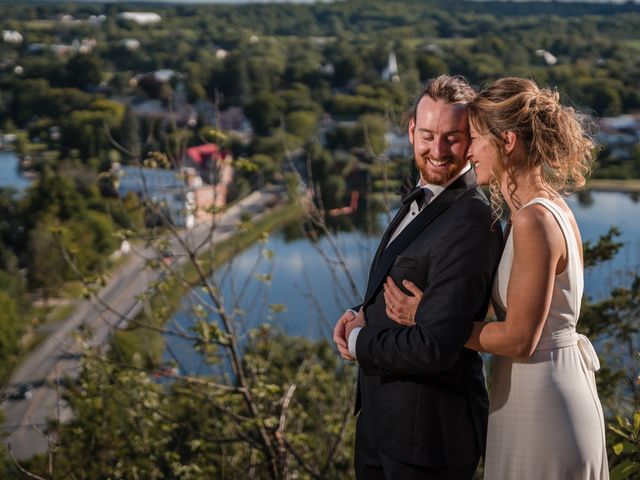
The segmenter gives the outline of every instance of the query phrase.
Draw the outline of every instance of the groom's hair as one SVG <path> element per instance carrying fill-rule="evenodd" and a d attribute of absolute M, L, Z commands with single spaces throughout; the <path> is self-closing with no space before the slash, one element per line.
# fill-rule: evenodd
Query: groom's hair
<path fill-rule="evenodd" d="M 460 75 L 451 76 L 447 75 L 441 75 L 426 82 L 422 89 L 413 99 L 407 120 L 415 119 L 418 105 L 423 97 L 428 96 L 436 101 L 442 101 L 449 104 L 462 103 L 469 103 L 474 100 L 476 96 L 476 92 L 464 77 Z"/>

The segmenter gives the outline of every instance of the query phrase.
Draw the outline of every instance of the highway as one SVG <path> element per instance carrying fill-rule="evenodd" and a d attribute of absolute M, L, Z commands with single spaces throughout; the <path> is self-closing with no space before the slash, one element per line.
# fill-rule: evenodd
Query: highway
<path fill-rule="evenodd" d="M 159 252 L 153 248 L 143 248 L 129 252 L 129 260 L 114 273 L 95 298 L 79 302 L 77 307 L 71 316 L 58 324 L 48 336 L 15 370 L 7 387 L 0 395 L 0 399 L 4 399 L 0 405 L 4 414 L 3 443 L 11 448 L 13 455 L 19 460 L 27 459 L 37 453 L 46 452 L 49 440 L 43 433 L 49 419 L 59 418 L 63 422 L 71 418 L 71 413 L 59 396 L 57 385 L 59 379 L 76 377 L 79 369 L 82 347 L 77 335 L 81 329 L 89 333 L 90 343 L 99 348 L 106 348 L 111 334 L 116 328 L 121 328 L 138 313 L 143 304 L 136 298 L 163 274 L 161 269 L 151 269 L 147 266 L 148 260 L 159 257 Z M 206 248 L 212 243 L 224 240 L 232 234 L 246 213 L 254 219 L 270 207 L 282 201 L 284 195 L 281 190 L 255 191 L 217 217 L 215 230 L 208 224 L 200 224 L 191 230 L 180 232 L 181 237 L 191 250 L 200 245 Z M 185 251 L 178 240 L 174 238 L 171 242 L 171 249 L 177 264 L 186 260 Z M 29 385 L 34 387 L 24 395 L 16 395 L 22 385 Z M 19 396 L 24 398 L 9 398 Z"/>

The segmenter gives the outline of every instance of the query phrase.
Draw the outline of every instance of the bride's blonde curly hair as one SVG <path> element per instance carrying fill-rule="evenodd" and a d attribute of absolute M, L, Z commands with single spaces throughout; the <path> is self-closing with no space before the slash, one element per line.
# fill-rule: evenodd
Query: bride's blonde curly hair
<path fill-rule="evenodd" d="M 502 213 L 502 197 L 499 184 L 506 171 L 509 192 L 515 191 L 516 174 L 540 167 L 545 188 L 564 193 L 576 190 L 584 185 L 593 165 L 596 147 L 593 137 L 594 123 L 589 117 L 578 115 L 572 107 L 561 105 L 559 92 L 540 88 L 531 80 L 514 77 L 507 77 L 496 81 L 478 94 L 469 105 L 469 121 L 476 130 L 494 144 L 498 153 L 489 187 L 493 212 L 499 217 Z M 505 139 L 503 132 L 512 131 L 523 143 L 528 154 L 522 159 L 509 158 L 505 150 Z M 518 199 L 513 199 L 517 207 L 521 206 Z"/>

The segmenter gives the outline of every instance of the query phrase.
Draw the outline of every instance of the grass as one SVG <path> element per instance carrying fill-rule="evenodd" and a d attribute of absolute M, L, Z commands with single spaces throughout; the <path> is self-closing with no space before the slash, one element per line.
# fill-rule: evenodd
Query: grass
<path fill-rule="evenodd" d="M 304 212 L 303 206 L 298 201 L 277 207 L 262 215 L 254 221 L 245 222 L 239 230 L 226 239 L 215 244 L 214 248 L 203 253 L 198 260 L 204 272 L 209 272 L 215 269 L 262 238 L 265 233 L 275 231 L 292 222 L 301 218 Z M 112 342 L 112 349 L 125 361 L 143 362 L 147 367 L 154 367 L 160 363 L 165 347 L 162 333 L 140 326 L 116 333 Z M 163 327 L 180 305 L 181 301 L 189 289 L 170 275 L 165 282 L 149 300 L 149 308 L 143 309 L 133 322 L 137 321 L 158 328 Z M 200 282 L 195 266 L 189 262 L 179 272 L 189 285 L 195 285 Z"/>
<path fill-rule="evenodd" d="M 40 31 L 51 30 L 55 27 L 57 22 L 53 20 L 40 19 L 38 20 L 29 20 L 24 23 L 25 30 L 30 31 Z"/>
<path fill-rule="evenodd" d="M 60 306 L 56 308 L 51 312 L 47 321 L 52 323 L 56 323 L 66 319 L 73 313 L 76 307 L 73 303 L 68 303 L 70 304 Z"/>
<path fill-rule="evenodd" d="M 633 193 L 640 192 L 640 179 L 619 180 L 609 179 L 592 179 L 588 181 L 586 188 L 590 190 L 613 192 L 624 192 Z"/>
<path fill-rule="evenodd" d="M 621 43 L 625 46 L 635 49 L 640 50 L 640 39 L 630 39 L 628 40 L 623 40 Z"/>

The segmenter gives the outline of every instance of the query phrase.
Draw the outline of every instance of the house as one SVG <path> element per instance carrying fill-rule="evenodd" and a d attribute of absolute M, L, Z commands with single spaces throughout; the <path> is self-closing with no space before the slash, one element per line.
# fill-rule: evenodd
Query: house
<path fill-rule="evenodd" d="M 609 147 L 611 157 L 621 159 L 626 159 L 630 157 L 632 147 L 636 144 L 640 143 L 640 115 L 622 115 L 617 117 L 603 117 L 598 120 L 599 131 L 596 138 L 599 144 Z"/>
<path fill-rule="evenodd" d="M 548 51 L 541 49 L 539 49 L 535 51 L 535 55 L 542 58 L 546 64 L 546 65 L 551 66 L 555 65 L 558 61 L 557 57 Z"/>
<path fill-rule="evenodd" d="M 180 126 L 187 125 L 191 127 L 196 125 L 198 117 L 196 110 L 187 100 L 187 94 L 182 74 L 168 69 L 164 69 L 135 75 L 130 79 L 129 86 L 134 87 L 145 85 L 147 95 L 152 96 L 129 97 L 111 97 L 115 101 L 130 106 L 135 116 L 160 120 L 166 125 L 175 123 Z M 169 82 L 176 78 L 176 83 L 173 88 Z"/>
<path fill-rule="evenodd" d="M 188 168 L 192 168 L 200 174 L 198 178 L 215 187 L 211 190 L 212 197 L 206 200 L 216 207 L 223 207 L 226 203 L 228 186 L 233 179 L 232 155 L 229 151 L 223 150 L 216 144 L 211 143 L 195 146 L 187 149 L 183 164 Z M 206 195 L 204 193 L 198 192 L 198 194 Z"/>
<path fill-rule="evenodd" d="M 23 40 L 23 36 L 18 31 L 12 30 L 3 30 L 2 33 L 2 38 L 4 42 L 9 43 L 20 44 Z"/>
<path fill-rule="evenodd" d="M 130 38 L 125 38 L 120 41 L 120 42 L 127 50 L 132 51 L 138 50 L 140 47 L 140 42 L 138 39 Z"/>
<path fill-rule="evenodd" d="M 204 184 L 194 168 L 183 168 L 178 171 L 130 166 L 121 166 L 117 164 L 113 169 L 117 179 L 117 189 L 119 197 L 123 197 L 132 192 L 142 198 L 150 200 L 160 211 L 151 210 L 153 222 L 168 221 L 178 227 L 191 229 L 197 224 L 213 220 L 213 208 L 224 205 L 217 194 L 218 186 Z"/>
<path fill-rule="evenodd" d="M 150 25 L 158 23 L 162 20 L 161 16 L 156 13 L 152 12 L 121 12 L 117 17 L 124 20 L 132 21 L 140 25 Z"/>

